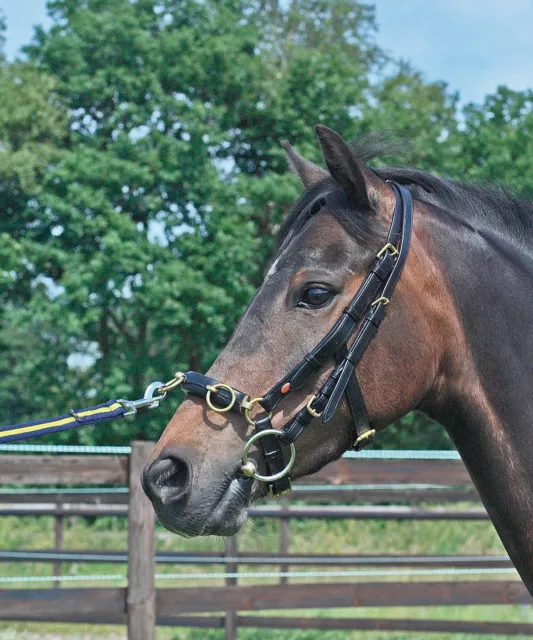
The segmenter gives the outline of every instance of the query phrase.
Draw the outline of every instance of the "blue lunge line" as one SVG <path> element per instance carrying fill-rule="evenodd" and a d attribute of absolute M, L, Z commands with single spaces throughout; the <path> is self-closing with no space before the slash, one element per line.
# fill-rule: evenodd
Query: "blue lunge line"
<path fill-rule="evenodd" d="M 4 443 L 66 430 L 89 425 L 104 421 L 135 414 L 140 410 L 157 408 L 161 400 L 165 398 L 168 391 L 180 385 L 184 374 L 178 373 L 173 379 L 166 383 L 159 381 L 152 382 L 146 389 L 143 398 L 136 400 L 127 400 L 123 399 L 113 400 L 89 408 L 78 410 L 71 409 L 69 413 L 58 416 L 54 418 L 0 427 L 0 443 Z"/>
<path fill-rule="evenodd" d="M 69 414 L 65 414 L 49 419 L 41 420 L 19 424 L 11 425 L 0 428 L 0 443 L 4 443 L 66 430 L 89 425 L 116 418 L 121 418 L 127 413 L 127 409 L 115 399 L 108 402 L 84 409 L 76 411 L 72 410 Z"/>

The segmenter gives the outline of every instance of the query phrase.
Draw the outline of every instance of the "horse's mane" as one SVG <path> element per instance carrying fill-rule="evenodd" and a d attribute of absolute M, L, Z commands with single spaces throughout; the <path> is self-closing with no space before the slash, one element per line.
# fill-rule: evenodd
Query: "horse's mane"
<path fill-rule="evenodd" d="M 380 178 L 393 180 L 406 186 L 411 192 L 414 199 L 452 212 L 472 227 L 499 229 L 518 242 L 533 247 L 533 202 L 521 199 L 503 187 L 457 181 L 437 176 L 427 171 L 409 167 L 371 168 Z M 328 192 L 328 200 L 334 197 L 338 206 L 331 207 L 331 212 L 346 229 L 365 245 L 383 237 L 383 229 L 367 216 L 355 216 L 349 212 L 349 203 L 331 178 L 326 178 L 309 189 L 297 203 L 280 230 L 279 239 L 280 245 L 291 231 L 299 231 L 313 213 L 313 204 Z M 396 155 L 400 147 L 397 142 L 390 143 L 383 133 L 373 133 L 364 136 L 350 145 L 355 158 L 364 163 L 389 155 Z"/>

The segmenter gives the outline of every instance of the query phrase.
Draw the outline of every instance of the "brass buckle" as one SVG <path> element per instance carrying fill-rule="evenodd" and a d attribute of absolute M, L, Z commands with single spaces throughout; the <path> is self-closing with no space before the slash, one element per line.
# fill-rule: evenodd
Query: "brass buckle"
<path fill-rule="evenodd" d="M 362 442 L 374 436 L 377 430 L 373 429 L 369 429 L 358 437 L 354 443 L 353 446 L 354 448 L 358 447 L 361 443 Z"/>
<path fill-rule="evenodd" d="M 280 498 L 285 495 L 286 495 L 291 492 L 292 488 L 292 483 L 289 477 L 288 480 L 288 488 L 284 490 L 279 493 L 274 493 L 273 484 L 269 484 L 269 495 L 274 499 Z"/>
<path fill-rule="evenodd" d="M 370 306 L 372 307 L 380 303 L 381 303 L 385 306 L 389 304 L 390 300 L 388 298 L 384 297 L 381 297 L 372 302 Z"/>
<path fill-rule="evenodd" d="M 227 412 L 231 410 L 235 404 L 236 400 L 236 394 L 234 389 L 228 385 L 222 383 L 218 383 L 214 385 L 210 385 L 206 386 L 207 392 L 205 398 L 207 405 L 208 403 L 209 408 L 218 413 L 223 413 Z M 231 399 L 229 403 L 226 407 L 219 408 L 214 405 L 211 400 L 211 393 L 216 392 L 218 388 L 223 388 L 230 392 L 231 396 Z"/>
<path fill-rule="evenodd" d="M 306 406 L 307 411 L 308 411 L 313 418 L 319 418 L 322 414 L 322 412 L 318 412 L 314 410 L 311 406 L 312 402 L 316 399 L 316 395 L 313 395 L 308 402 Z"/>
<path fill-rule="evenodd" d="M 393 256 L 398 255 L 399 253 L 398 249 L 392 244 L 388 243 L 381 248 L 375 257 L 380 258 L 384 255 L 385 252 L 389 250 Z"/>

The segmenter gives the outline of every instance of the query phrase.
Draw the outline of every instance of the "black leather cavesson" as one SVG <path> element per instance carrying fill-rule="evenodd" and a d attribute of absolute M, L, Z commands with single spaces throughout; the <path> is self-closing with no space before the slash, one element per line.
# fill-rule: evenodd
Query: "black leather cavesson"
<path fill-rule="evenodd" d="M 353 427 L 353 446 L 357 451 L 371 443 L 375 432 L 369 422 L 363 394 L 356 376 L 356 368 L 384 318 L 388 304 L 405 265 L 410 245 L 413 207 L 410 192 L 398 183 L 388 181 L 396 197 L 395 206 L 386 244 L 377 255 L 375 261 L 354 297 L 330 331 L 304 359 L 266 393 L 258 404 L 267 412 L 272 412 L 280 401 L 291 392 L 300 388 L 331 359 L 335 359 L 335 368 L 312 400 L 294 416 L 279 432 L 279 436 L 266 435 L 259 441 L 270 475 L 275 475 L 284 469 L 285 461 L 280 442 L 292 445 L 314 418 L 321 417 L 324 424 L 332 418 L 343 396 L 347 400 Z M 190 371 L 185 376 L 182 386 L 185 391 L 198 395 L 210 403 L 210 407 L 220 412 L 231 411 L 242 413 L 250 406 L 250 398 L 247 394 L 229 387 L 205 375 Z M 290 477 L 286 476 L 269 484 L 269 491 L 274 498 L 291 489 Z M 254 421 L 256 431 L 272 429 L 271 416 L 267 414 Z M 325 205 L 327 198 L 321 197 L 311 206 L 314 214 Z M 347 343 L 357 330 L 355 337 L 349 349 Z"/>
<path fill-rule="evenodd" d="M 209 391 L 209 387 L 214 387 L 221 384 L 219 381 L 202 374 L 193 371 L 189 371 L 181 385 L 182 389 L 186 392 L 199 396 L 205 399 Z M 232 401 L 233 397 L 231 392 L 226 388 L 218 386 L 216 390 L 210 394 L 211 401 L 217 408 L 222 409 L 228 406 Z M 232 386 L 232 390 L 235 395 L 235 403 L 231 410 L 242 412 L 243 408 L 242 403 L 249 399 L 248 395 L 235 389 Z"/>

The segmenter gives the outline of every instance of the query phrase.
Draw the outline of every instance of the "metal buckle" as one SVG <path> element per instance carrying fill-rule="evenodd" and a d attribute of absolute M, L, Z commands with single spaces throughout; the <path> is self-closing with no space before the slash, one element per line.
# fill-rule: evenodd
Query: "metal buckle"
<path fill-rule="evenodd" d="M 390 300 L 388 298 L 384 297 L 381 297 L 372 302 L 370 306 L 372 307 L 380 303 L 381 303 L 385 306 L 389 304 Z"/>
<path fill-rule="evenodd" d="M 377 258 L 381 258 L 384 254 L 386 251 L 390 251 L 392 256 L 400 254 L 397 248 L 392 244 L 388 243 L 382 247 L 376 255 Z"/>
<path fill-rule="evenodd" d="M 369 429 L 357 438 L 353 445 L 354 448 L 356 448 L 363 442 L 368 439 L 373 437 L 375 435 L 376 431 L 375 429 Z"/>
<path fill-rule="evenodd" d="M 227 412 L 231 410 L 235 404 L 236 400 L 236 393 L 234 389 L 228 385 L 222 383 L 218 383 L 214 385 L 210 385 L 206 386 L 207 392 L 205 398 L 207 405 L 208 403 L 209 408 L 218 413 L 223 413 Z M 216 391 L 220 388 L 225 389 L 231 393 L 231 399 L 228 405 L 225 407 L 220 408 L 215 406 L 211 401 L 211 393 Z"/>
<path fill-rule="evenodd" d="M 313 418 L 319 418 L 322 414 L 322 412 L 318 412 L 314 410 L 311 406 L 312 402 L 316 399 L 316 395 L 313 395 L 308 402 L 306 406 L 307 411 L 308 411 Z"/>
<path fill-rule="evenodd" d="M 166 392 L 160 393 L 160 390 L 165 385 L 160 381 L 154 381 L 146 389 L 142 399 L 132 401 L 124 399 L 118 399 L 117 402 L 121 404 L 128 411 L 122 415 L 126 416 L 136 414 L 139 409 L 153 409 L 158 407 L 161 400 L 162 400 L 167 396 Z M 157 392 L 161 394 L 154 397 L 154 392 Z"/>
<path fill-rule="evenodd" d="M 288 480 L 289 485 L 288 488 L 278 493 L 274 493 L 274 489 L 273 484 L 269 484 L 269 495 L 274 499 L 276 499 L 288 494 L 292 491 L 292 484 L 289 478 Z"/>
<path fill-rule="evenodd" d="M 253 462 L 248 460 L 248 454 L 252 445 L 266 435 L 272 435 L 280 438 L 280 431 L 273 429 L 266 429 L 252 435 L 244 447 L 241 470 L 246 477 L 251 477 L 257 480 L 270 483 L 279 480 L 289 473 L 294 465 L 296 454 L 294 443 L 289 443 L 290 451 L 290 459 L 284 469 L 277 473 L 269 476 L 257 473 L 257 468 Z M 252 469 L 252 463 L 255 468 L 255 470 Z"/>

